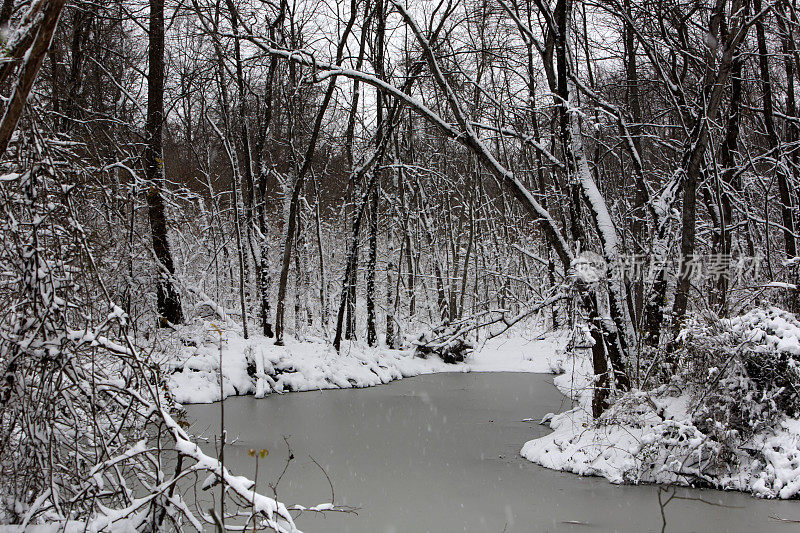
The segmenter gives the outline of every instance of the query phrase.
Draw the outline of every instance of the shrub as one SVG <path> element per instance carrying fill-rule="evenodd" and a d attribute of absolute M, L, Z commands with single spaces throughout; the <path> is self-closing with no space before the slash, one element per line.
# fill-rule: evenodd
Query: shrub
<path fill-rule="evenodd" d="M 726 320 L 712 319 L 696 319 L 687 325 L 681 334 L 684 353 L 680 355 L 684 365 L 683 379 L 691 386 L 693 394 L 692 413 L 693 422 L 703 432 L 724 443 L 733 438 L 746 439 L 778 422 L 781 414 L 796 418 L 800 412 L 800 369 L 797 362 L 800 357 L 800 323 L 794 315 L 776 308 L 754 309 L 741 316 Z"/>

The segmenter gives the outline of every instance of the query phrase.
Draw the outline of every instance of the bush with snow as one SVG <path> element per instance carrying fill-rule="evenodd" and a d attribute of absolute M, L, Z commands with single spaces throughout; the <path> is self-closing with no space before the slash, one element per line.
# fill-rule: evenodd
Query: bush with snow
<path fill-rule="evenodd" d="M 525 444 L 522 455 L 546 467 L 587 475 L 599 475 L 617 483 L 656 482 L 739 490 L 770 498 L 800 498 L 800 375 L 798 371 L 800 323 L 794 315 L 776 308 L 754 309 L 741 316 L 725 320 L 694 317 L 682 331 L 673 356 L 680 370 L 669 381 L 648 391 L 633 390 L 623 395 L 597 420 L 592 419 L 589 394 L 581 396 L 581 406 L 551 418 L 550 425 L 555 432 Z M 582 383 L 590 383 L 591 377 L 585 369 Z"/>
<path fill-rule="evenodd" d="M 680 339 L 685 347 L 680 355 L 685 361 L 683 377 L 693 390 L 694 398 L 693 422 L 720 442 L 748 438 L 779 423 L 781 416 L 796 417 L 800 414 L 800 343 L 800 323 L 793 314 L 775 308 L 752 310 L 744 315 L 727 320 L 708 320 L 704 323 L 695 319 L 683 330 Z"/>

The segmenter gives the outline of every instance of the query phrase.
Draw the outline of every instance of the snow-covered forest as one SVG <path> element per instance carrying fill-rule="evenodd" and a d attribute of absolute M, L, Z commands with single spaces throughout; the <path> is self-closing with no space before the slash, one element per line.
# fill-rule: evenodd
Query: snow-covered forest
<path fill-rule="evenodd" d="M 34 525 L 78 531 L 247 530 L 297 531 L 308 516 L 358 513 L 334 500 L 332 475 L 330 501 L 285 501 L 272 483 L 226 465 L 226 402 L 217 403 L 220 432 L 201 432 L 183 404 L 219 402 L 227 397 L 379 385 L 418 374 L 477 371 L 552 372 L 566 404 L 543 421 L 553 432 L 516 443 L 517 455 L 548 468 L 604 477 L 615 483 L 657 483 L 742 491 L 766 498 L 800 498 L 800 134 L 800 17 L 796 0 L 109 0 L 3 0 L 0 9 L 0 240 L 0 522 L 17 532 Z M 274 450 L 249 450 L 257 465 Z"/>

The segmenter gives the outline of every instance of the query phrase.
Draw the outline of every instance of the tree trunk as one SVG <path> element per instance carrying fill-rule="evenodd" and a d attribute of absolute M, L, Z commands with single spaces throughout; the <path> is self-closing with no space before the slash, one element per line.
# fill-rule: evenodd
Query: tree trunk
<path fill-rule="evenodd" d="M 180 298 L 173 285 L 171 277 L 175 270 L 167 236 L 167 226 L 161 188 L 164 181 L 163 148 L 163 125 L 165 120 L 163 104 L 164 92 L 164 0 L 150 0 L 149 41 L 148 98 L 146 130 L 147 142 L 144 155 L 145 176 L 148 182 L 147 200 L 153 247 L 156 258 L 166 272 L 159 268 L 157 286 L 157 310 L 160 317 L 160 325 L 182 323 L 183 315 Z"/>
<path fill-rule="evenodd" d="M 263 335 L 269 338 L 273 337 L 272 325 L 270 321 L 270 306 L 269 293 L 272 280 L 269 269 L 268 253 L 269 249 L 266 236 L 262 240 L 260 253 L 259 286 L 261 298 L 261 307 L 262 329 Z"/>
<path fill-rule="evenodd" d="M 773 98 L 773 88 L 769 66 L 769 52 L 767 46 L 763 16 L 756 20 L 756 31 L 759 59 L 759 67 L 761 78 L 762 100 L 762 106 L 768 146 L 773 154 L 779 192 L 781 218 L 783 227 L 784 248 L 788 260 L 797 257 L 797 247 L 794 232 L 795 226 L 793 212 L 793 203 L 785 164 L 783 151 L 776 127 Z M 754 7 L 756 12 L 761 12 L 762 0 L 754 0 Z"/>
<path fill-rule="evenodd" d="M 732 70 L 731 98 L 726 129 L 726 133 L 721 152 L 722 178 L 726 186 L 717 191 L 720 215 L 719 243 L 717 252 L 729 258 L 732 248 L 731 228 L 733 212 L 731 195 L 726 188 L 740 189 L 734 181 L 736 173 L 736 162 L 735 158 L 740 128 L 742 85 L 742 59 L 737 57 Z M 716 302 L 722 315 L 727 315 L 728 303 L 727 304 L 728 276 L 720 276 L 716 288 L 717 295 Z"/>
<path fill-rule="evenodd" d="M 375 285 L 376 277 L 377 250 L 378 206 L 379 198 L 380 180 L 376 178 L 376 182 L 373 188 L 372 197 L 370 201 L 369 234 L 369 251 L 366 278 L 367 331 L 367 344 L 370 346 L 377 346 L 376 315 L 376 289 Z M 375 173 L 380 172 L 376 168 Z"/>
<path fill-rule="evenodd" d="M 399 262 L 395 264 L 395 234 L 398 223 L 397 209 L 392 205 L 392 220 L 387 232 L 387 250 L 386 303 L 385 343 L 388 348 L 393 349 L 397 348 L 398 343 L 395 331 L 395 296 L 394 291 L 395 278 L 399 283 L 399 275 L 398 268 Z M 398 191 L 398 183 L 397 170 L 393 170 L 393 192 Z M 395 165 L 397 162 L 397 158 L 395 158 Z"/>
<path fill-rule="evenodd" d="M 743 24 L 746 15 L 741 0 L 735 0 L 731 8 L 731 13 L 738 17 L 730 23 L 728 36 L 723 45 L 723 51 L 719 67 L 714 69 L 716 50 L 710 50 L 706 56 L 707 66 L 700 106 L 705 111 L 697 119 L 692 131 L 683 160 L 683 169 L 684 175 L 682 187 L 684 192 L 682 215 L 681 245 L 680 249 L 682 262 L 690 259 L 695 252 L 696 194 L 698 179 L 701 173 L 705 152 L 709 139 L 709 124 L 715 120 L 727 81 L 733 66 L 735 56 L 749 26 Z M 673 307 L 674 325 L 676 331 L 686 312 L 691 284 L 691 268 L 681 268 Z M 719 39 L 721 22 L 725 12 L 725 0 L 720 0 L 711 22 L 709 33 L 715 42 Z"/>
<path fill-rule="evenodd" d="M 367 342 L 369 346 L 377 346 L 376 315 L 376 291 L 377 239 L 380 191 L 381 185 L 380 174 L 381 170 L 376 167 L 376 183 L 373 189 L 370 211 L 369 251 L 366 283 L 367 315 Z M 375 47 L 374 68 L 379 79 L 385 78 L 384 69 L 384 57 L 385 19 L 384 0 L 377 0 L 375 7 L 376 28 L 375 33 Z M 383 95 L 379 90 L 376 96 L 376 118 L 379 130 L 376 136 L 376 149 L 382 141 L 382 134 L 380 130 L 383 124 L 384 100 Z"/>
<path fill-rule="evenodd" d="M 0 155 L 4 155 L 21 116 L 31 90 L 39 72 L 43 61 L 51 42 L 65 2 L 64 0 L 49 0 L 44 7 L 44 14 L 41 18 L 32 43 L 28 49 L 27 45 L 20 53 L 24 52 L 22 59 L 22 65 L 11 95 L 8 99 L 0 125 Z M 16 65 L 16 61 L 9 60 L 0 73 L 0 84 L 4 81 Z M 163 32 L 162 30 L 161 48 L 163 52 Z M 163 15 L 161 19 L 163 28 Z"/>
<path fill-rule="evenodd" d="M 636 48 L 633 25 L 626 21 L 624 32 L 625 64 L 626 78 L 626 98 L 633 120 L 630 132 L 636 153 L 642 155 L 641 131 L 642 114 L 639 99 L 639 87 Z M 637 261 L 644 257 L 646 233 L 646 206 L 648 199 L 648 193 L 644 186 L 643 180 L 637 179 L 634 197 L 633 218 L 631 225 L 632 238 L 633 242 L 632 249 Z M 632 315 L 634 324 L 640 324 L 642 319 L 644 304 L 644 276 L 630 281 L 633 291 L 633 306 Z M 624 5 L 628 18 L 631 18 L 630 0 L 625 0 Z"/>
<path fill-rule="evenodd" d="M 350 318 L 347 307 L 352 303 L 350 292 L 353 286 L 352 280 L 355 276 L 355 270 L 357 266 L 356 256 L 358 247 L 358 237 L 362 220 L 373 188 L 375 184 L 376 175 L 374 171 L 370 171 L 371 177 L 364 192 L 355 208 L 351 235 L 346 258 L 346 267 L 343 280 L 333 345 L 336 350 L 340 350 L 342 337 L 349 340 L 344 330 L 351 325 L 344 323 L 346 314 Z M 363 166 L 351 178 L 355 181 L 360 180 L 367 170 L 367 166 Z"/>
<path fill-rule="evenodd" d="M 281 269 L 279 279 L 275 326 L 275 345 L 284 345 L 284 329 L 285 299 L 292 252 L 292 238 L 296 230 L 299 200 L 305 176 L 311 167 L 323 120 L 336 87 L 337 76 L 332 76 L 328 85 L 317 114 L 302 166 L 295 178 L 290 189 L 288 212 L 285 226 Z M 357 16 L 356 1 L 352 0 L 350 17 L 337 46 L 336 57 L 336 63 L 341 64 L 345 46 L 354 24 Z"/>

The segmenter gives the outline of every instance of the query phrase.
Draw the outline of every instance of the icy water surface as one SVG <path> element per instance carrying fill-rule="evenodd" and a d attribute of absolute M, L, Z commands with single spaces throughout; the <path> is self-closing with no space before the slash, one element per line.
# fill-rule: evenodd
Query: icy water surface
<path fill-rule="evenodd" d="M 303 514 L 296 523 L 306 532 L 433 533 L 464 532 L 603 531 L 661 531 L 664 519 L 667 531 L 771 531 L 792 532 L 800 530 L 800 524 L 778 520 L 800 520 L 800 502 L 759 500 L 743 494 L 708 490 L 677 489 L 676 496 L 663 510 L 659 504 L 659 489 L 654 486 L 615 486 L 602 479 L 552 471 L 523 460 L 518 453 L 524 443 L 550 430 L 525 418 L 539 419 L 548 412 L 560 412 L 567 400 L 555 389 L 550 375 L 510 373 L 473 373 L 418 376 L 374 388 L 293 393 L 264 398 L 238 397 L 225 400 L 225 418 L 231 444 L 226 447 L 225 462 L 236 474 L 254 475 L 255 459 L 247 455 L 250 448 L 269 450 L 269 456 L 259 461 L 258 486 L 266 495 L 285 464 L 288 452 L 283 437 L 287 435 L 295 458 L 278 487 L 279 498 L 287 504 L 311 505 L 331 501 L 329 482 L 310 456 L 323 466 L 333 482 L 336 504 L 358 507 L 358 514 Z M 219 426 L 219 404 L 187 406 L 193 432 L 213 438 Z M 673 490 L 660 491 L 661 501 L 667 501 Z"/>

